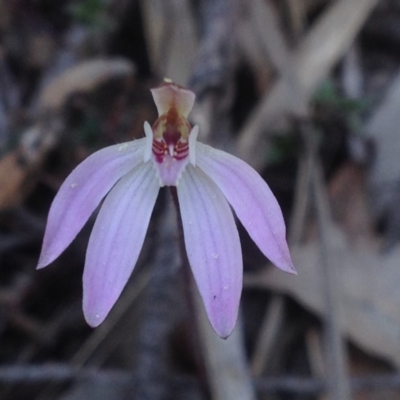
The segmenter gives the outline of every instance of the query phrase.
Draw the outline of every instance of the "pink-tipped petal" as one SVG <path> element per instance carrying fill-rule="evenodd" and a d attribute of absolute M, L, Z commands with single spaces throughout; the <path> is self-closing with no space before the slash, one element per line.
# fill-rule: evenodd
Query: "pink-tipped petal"
<path fill-rule="evenodd" d="M 88 246 L 83 278 L 83 309 L 86 321 L 93 327 L 98 326 L 106 317 L 120 295 L 132 272 L 140 253 L 148 227 L 150 218 L 159 190 L 159 186 L 151 163 L 146 163 L 131 171 L 118 182 L 105 199 L 95 223 Z"/>
<path fill-rule="evenodd" d="M 242 286 L 242 256 L 240 242 L 232 212 L 224 196 L 215 184 L 200 170 L 189 164 L 186 169 L 177 188 L 181 214 L 182 218 L 186 250 L 193 274 L 201 295 L 211 324 L 218 335 L 224 338 L 228 337 L 232 331 L 236 322 Z"/>
<path fill-rule="evenodd" d="M 140 163 L 143 159 L 143 147 L 145 139 L 141 139 L 132 142 L 110 146 L 93 154 L 76 167 L 67 178 L 59 190 L 50 209 L 41 254 L 37 268 L 43 268 L 56 259 L 66 248 L 76 236 L 100 202 L 117 181 L 124 175 Z"/>
<path fill-rule="evenodd" d="M 194 104 L 195 98 L 195 94 L 189 90 L 172 83 L 167 83 L 157 88 L 151 89 L 152 95 L 157 108 L 158 114 L 160 116 L 168 112 L 171 108 L 176 107 L 178 111 L 182 116 L 186 118 L 192 110 Z"/>
<path fill-rule="evenodd" d="M 237 216 L 251 237 L 263 253 L 267 257 L 278 267 L 287 272 L 296 273 L 290 255 L 285 235 L 286 230 L 284 221 L 280 207 L 275 197 L 266 183 L 256 171 L 243 161 L 227 153 L 198 142 L 196 154 L 198 167 L 204 171 L 218 186 L 235 211 Z"/>

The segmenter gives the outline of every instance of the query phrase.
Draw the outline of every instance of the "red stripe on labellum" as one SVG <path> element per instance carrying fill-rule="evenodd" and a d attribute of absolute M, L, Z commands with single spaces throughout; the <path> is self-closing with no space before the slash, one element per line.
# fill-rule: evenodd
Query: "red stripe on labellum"
<path fill-rule="evenodd" d="M 168 147 L 165 141 L 153 139 L 153 143 L 152 150 L 157 162 L 162 163 L 166 154 L 169 154 Z M 174 145 L 174 153 L 173 158 L 180 161 L 188 157 L 189 153 L 189 146 L 187 142 L 179 142 Z"/>

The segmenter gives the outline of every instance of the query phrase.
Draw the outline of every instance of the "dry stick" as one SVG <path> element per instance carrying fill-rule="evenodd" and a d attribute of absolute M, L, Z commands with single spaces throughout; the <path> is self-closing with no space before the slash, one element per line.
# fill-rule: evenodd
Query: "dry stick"
<path fill-rule="evenodd" d="M 254 356 L 252 362 L 252 370 L 255 377 L 260 376 L 267 362 L 279 331 L 283 323 L 283 318 L 285 310 L 285 300 L 283 296 L 279 295 L 274 295 L 270 305 L 264 317 L 263 323 L 259 333 L 254 352 Z M 312 159 L 309 154 L 300 159 L 299 171 L 297 179 L 295 194 L 293 215 L 289 231 L 289 243 L 294 245 L 300 242 L 304 229 L 308 205 L 310 198 L 310 194 L 312 170 Z"/>
<path fill-rule="evenodd" d="M 351 398 L 350 386 L 347 368 L 347 356 L 340 330 L 339 323 L 340 301 L 336 271 L 336 267 L 329 251 L 329 229 L 332 221 L 327 198 L 324 189 L 321 165 L 317 157 L 313 134 L 313 130 L 309 129 L 304 132 L 307 149 L 314 160 L 314 165 L 312 177 L 312 189 L 316 208 L 320 239 L 321 265 L 323 272 L 325 288 L 324 286 L 327 313 L 326 330 L 328 365 L 329 374 L 328 375 L 329 391 L 335 400 L 347 400 Z"/>
<path fill-rule="evenodd" d="M 235 329 L 229 338 L 225 340 L 220 338 L 212 328 L 205 311 L 203 303 L 191 275 L 187 274 L 187 292 L 189 305 L 194 308 L 199 331 L 198 334 L 202 347 L 205 367 L 208 378 L 213 400 L 255 400 L 255 396 L 247 366 L 246 357 L 243 344 L 244 340 L 242 323 L 239 316 Z M 184 238 L 183 229 L 176 188 L 171 188 L 171 192 L 178 216 L 180 233 L 179 238 L 183 268 L 187 271 L 190 269 L 188 260 L 184 244 Z"/>
<path fill-rule="evenodd" d="M 123 370 L 109 369 L 99 371 L 97 368 L 77 368 L 64 364 L 50 363 L 43 365 L 16 366 L 14 365 L 9 366 L 5 365 L 0 367 L 0 384 L 36 385 L 48 382 L 66 383 L 69 381 L 85 381 L 89 379 L 104 383 L 104 381 L 114 384 L 125 384 L 131 380 L 131 374 Z M 326 385 L 324 380 L 316 378 L 308 378 L 294 376 L 290 377 L 274 377 L 258 379 L 254 382 L 259 393 L 274 393 L 278 391 L 290 394 L 314 395 L 326 392 Z M 400 374 L 395 373 L 393 374 L 368 375 L 351 379 L 351 388 L 354 392 L 361 391 L 376 391 L 400 388 Z M 174 379 L 173 384 L 178 386 L 191 385 L 199 385 L 199 380 L 193 380 L 188 377 L 180 377 Z"/>
<path fill-rule="evenodd" d="M 302 89 L 295 69 L 292 63 L 292 56 L 289 45 L 287 43 L 285 36 L 279 23 L 279 17 L 276 11 L 269 1 L 257 0 L 250 1 L 252 21 L 256 35 L 260 37 L 263 48 L 266 55 L 272 62 L 282 79 L 286 82 L 288 90 L 290 88 L 290 95 L 286 99 L 286 107 L 297 115 L 303 115 L 306 111 L 304 108 L 307 103 L 303 98 Z M 294 0 L 298 2 L 301 0 Z"/>
<path fill-rule="evenodd" d="M 236 328 L 236 332 L 226 341 L 221 340 L 212 330 L 206 317 L 202 316 L 205 308 L 201 302 L 194 302 L 195 314 L 200 314 L 199 319 L 201 341 L 207 371 L 213 396 L 217 400 L 251 400 L 255 398 L 251 385 L 246 363 L 240 323 Z M 235 2 L 231 0 L 210 0 L 207 4 L 206 11 L 207 15 L 204 19 L 204 35 L 199 56 L 196 61 L 192 75 L 191 81 L 199 90 L 217 84 L 221 84 L 220 80 L 226 79 L 227 71 L 226 64 L 230 62 L 227 54 L 230 50 L 231 26 L 225 22 L 232 16 L 231 8 Z M 152 54 L 153 68 L 158 71 L 163 70 L 165 74 L 183 84 L 182 79 L 190 70 L 187 63 L 179 67 L 184 69 L 177 75 L 178 70 L 171 68 L 175 61 L 173 55 L 169 53 L 165 56 L 172 59 L 166 63 L 165 57 L 161 58 L 163 38 L 157 30 L 159 27 L 150 24 L 151 16 L 159 18 L 165 11 L 164 0 L 156 0 L 151 8 L 147 0 L 142 0 L 142 6 L 146 13 L 147 29 L 156 30 L 149 37 Z M 182 42 L 183 35 L 174 35 L 168 45 L 172 48 L 179 49 L 180 54 L 192 54 L 194 45 L 190 45 L 188 38 Z M 178 19 L 183 23 L 190 24 L 185 29 L 195 25 L 188 22 L 191 18 L 184 18 L 180 15 Z M 205 119 L 206 124 L 201 124 L 203 139 L 205 135 L 204 126 L 208 124 L 210 120 L 207 115 Z M 195 43 L 195 38 L 191 30 L 187 29 L 188 34 Z M 175 0 L 171 4 L 175 6 L 179 3 Z M 158 62 L 163 63 L 164 67 L 157 65 Z"/>
<path fill-rule="evenodd" d="M 290 66 L 290 51 L 279 23 L 279 17 L 276 11 L 269 1 L 266 2 L 262 0 L 251 0 L 247 3 L 250 9 L 250 21 L 256 34 L 260 41 L 266 54 L 279 73 L 288 77 Z"/>
<path fill-rule="evenodd" d="M 248 61 L 255 71 L 258 82 L 258 90 L 262 91 L 267 85 L 272 76 L 272 70 L 276 70 L 279 75 L 289 81 L 292 88 L 296 87 L 295 77 L 291 63 L 291 53 L 284 34 L 279 22 L 279 16 L 276 10 L 269 1 L 259 0 L 249 0 L 246 4 L 241 6 L 244 8 L 244 17 L 241 18 L 237 34 L 238 50 Z"/>
<path fill-rule="evenodd" d="M 298 83 L 293 73 L 292 67 L 290 64 L 290 54 L 282 33 L 279 27 L 274 10 L 268 2 L 262 2 L 258 0 L 252 0 L 251 4 L 253 17 L 256 28 L 261 36 L 264 48 L 280 72 L 290 83 L 292 88 L 297 88 Z M 272 348 L 276 340 L 279 330 L 282 326 L 285 307 L 285 300 L 283 296 L 278 295 L 274 295 L 270 305 L 264 317 L 263 323 L 259 333 L 255 348 L 252 366 L 254 376 L 260 376 L 271 354 Z M 293 218 L 289 232 L 290 243 L 295 244 L 299 242 L 303 231 L 309 198 L 311 174 L 311 158 L 300 159 L 300 165 L 295 195 Z M 263 29 L 265 25 L 265 21 L 267 21 L 267 26 L 264 31 L 268 31 L 263 34 Z"/>
<path fill-rule="evenodd" d="M 264 149 L 270 138 L 266 135 L 266 127 L 270 133 L 281 125 L 288 113 L 304 108 L 310 97 L 324 77 L 350 46 L 366 19 L 378 1 L 374 0 L 338 0 L 332 5 L 306 37 L 299 47 L 290 58 L 293 73 L 297 76 L 296 99 L 292 101 L 294 94 L 291 86 L 286 77 L 281 78 L 264 97 L 254 111 L 240 133 L 238 154 L 257 169 L 265 164 Z"/>
<path fill-rule="evenodd" d="M 239 315 L 236 327 L 229 338 L 225 340 L 219 338 L 211 327 L 203 306 L 200 296 L 196 291 L 193 291 L 197 310 L 197 320 L 199 325 L 202 342 L 203 350 L 205 354 L 205 362 L 213 400 L 254 400 L 256 399 L 248 369 L 243 343 L 244 342 L 242 321 Z"/>
<path fill-rule="evenodd" d="M 192 121 L 200 126 L 201 140 L 217 147 L 222 145 L 228 152 L 232 146 L 232 130 L 230 126 L 231 120 L 229 116 L 233 98 L 235 60 L 236 60 L 235 36 L 232 32 L 232 27 L 237 25 L 238 17 L 238 0 L 207 0 L 202 2 L 201 10 L 203 15 L 202 22 L 203 34 L 189 84 L 192 90 L 197 94 L 200 101 L 197 102 L 191 115 Z"/>
<path fill-rule="evenodd" d="M 326 377 L 326 367 L 324 357 L 323 347 L 320 339 L 321 339 L 320 331 L 314 328 L 309 328 L 306 334 L 306 343 L 308 359 L 310 360 L 310 368 L 313 376 L 320 378 Z"/>
<path fill-rule="evenodd" d="M 146 268 L 138 274 L 133 281 L 128 283 L 119 300 L 115 305 L 104 322 L 97 328 L 93 332 L 74 355 L 70 359 L 69 364 L 72 368 L 81 369 L 87 362 L 98 350 L 109 337 L 131 307 L 132 305 L 143 292 L 151 280 L 152 269 Z M 44 388 L 38 400 L 53 398 L 61 388 L 55 384 Z M 91 363 L 91 368 L 99 367 L 103 361 L 98 359 Z M 146 255 L 146 261 L 151 263 L 151 256 Z M 48 327 L 52 332 L 54 337 L 54 331 L 58 324 L 54 328 Z M 110 345 L 107 352 L 111 352 Z M 105 353 L 103 347 L 101 352 Z"/>
<path fill-rule="evenodd" d="M 278 93 L 281 97 L 277 100 L 281 100 L 282 105 L 281 105 L 283 109 L 292 109 L 296 110 L 296 114 L 302 111 L 295 108 L 304 108 L 307 101 L 307 96 L 309 96 L 313 87 L 317 84 L 320 77 L 317 76 L 318 79 L 313 82 L 309 80 L 305 82 L 307 84 L 304 91 L 304 87 L 299 87 L 300 83 L 304 86 L 304 82 L 300 82 L 298 79 L 294 79 L 295 77 L 292 70 L 288 70 L 284 68 L 279 68 L 283 74 L 283 79 L 281 79 L 281 84 L 278 83 L 277 86 L 280 91 L 280 93 L 278 89 Z M 344 4 L 343 1 L 340 5 L 340 8 L 331 8 L 331 14 L 317 26 L 321 32 L 325 31 L 330 32 L 329 29 L 332 29 L 332 26 L 336 28 L 335 24 L 332 24 L 332 21 L 337 20 L 339 15 L 342 15 L 348 4 Z M 346 391 L 344 381 L 345 383 L 345 377 L 341 379 L 342 375 L 343 366 L 334 359 L 333 365 L 335 366 L 334 371 L 339 370 L 339 372 L 335 374 L 339 383 L 339 387 L 336 389 L 331 388 L 332 393 L 337 393 L 336 397 L 339 399 L 346 398 Z M 305 191 L 306 195 L 303 202 L 300 203 L 300 209 L 302 208 L 304 212 L 300 212 L 295 218 L 297 219 L 294 224 L 296 230 L 295 235 L 299 238 L 301 234 L 301 226 L 304 221 L 307 204 L 307 199 L 308 187 L 310 180 L 310 173 L 307 180 L 306 178 L 305 187 Z M 254 137 L 251 138 L 247 137 L 242 137 L 242 141 L 241 144 L 247 140 L 248 146 L 241 146 L 240 150 L 242 151 L 241 156 L 248 160 L 250 159 L 249 154 L 251 154 L 251 158 L 255 157 L 254 156 L 254 147 L 255 143 L 259 144 L 257 140 L 254 140 Z M 321 60 L 314 60 L 314 65 L 320 69 L 320 73 L 325 73 L 327 69 L 326 64 L 325 66 L 323 62 L 332 61 L 328 56 L 326 60 L 323 58 L 321 64 Z M 303 52 L 305 48 L 307 51 L 307 45 L 310 50 L 315 52 L 314 45 L 314 37 L 318 37 L 320 33 L 316 36 L 310 35 L 303 46 Z M 269 117 L 274 118 L 276 117 L 275 112 L 277 111 L 276 106 L 276 97 L 272 96 L 271 95 L 272 101 L 266 104 L 271 107 L 269 109 L 270 112 Z M 297 99 L 289 105 L 289 108 L 287 104 L 283 104 L 286 96 L 286 99 L 288 99 L 285 92 L 289 89 L 293 89 L 290 92 Z M 274 57 L 275 63 L 278 67 L 282 64 L 280 60 L 286 56 L 285 52 L 281 54 L 278 51 L 276 59 Z M 314 71 L 306 71 L 308 70 L 301 71 L 301 67 L 299 72 L 304 72 L 304 74 L 309 76 L 311 80 L 315 79 Z M 268 41 L 265 44 L 268 52 L 270 52 L 274 49 Z M 342 51 L 343 43 L 337 50 L 334 46 L 333 50 Z M 258 5 L 260 14 L 263 11 L 257 2 L 254 2 L 255 5 Z M 332 334 L 334 335 L 330 335 L 331 341 L 336 338 L 335 333 Z M 302 61 L 301 55 L 301 51 L 298 51 L 300 55 L 296 56 Z M 308 157 L 308 164 L 312 161 L 312 157 Z M 341 40 L 347 45 L 345 41 L 346 35 Z M 329 324 L 329 326 L 337 326 L 334 321 L 333 324 Z M 337 44 L 341 44 L 340 36 Z M 269 10 L 265 8 L 264 12 L 268 12 Z M 324 43 L 324 46 L 330 45 L 328 43 Z M 304 59 L 308 64 L 308 60 L 306 58 L 302 58 Z M 265 124 L 270 126 L 269 121 Z M 322 50 L 320 46 L 316 49 Z M 261 339 L 258 344 L 261 346 Z M 259 129 L 259 134 L 261 133 L 261 129 Z M 337 57 L 337 53 L 333 55 Z M 299 76 L 299 78 L 303 78 L 303 76 Z M 272 94 L 276 94 L 273 90 Z M 332 329 L 328 330 L 332 333 Z M 301 97 L 307 94 L 304 98 Z M 353 1 L 353 7 L 355 4 Z M 350 29 L 354 29 L 353 26 Z M 354 32 L 358 31 L 356 29 Z M 307 169 L 310 171 L 310 168 Z M 348 34 L 348 32 L 344 32 Z M 340 342 L 340 336 L 339 339 Z"/>
<path fill-rule="evenodd" d="M 154 261 L 154 272 L 146 293 L 147 297 L 143 309 L 143 320 L 139 329 L 138 344 L 135 357 L 136 367 L 132 372 L 132 380 L 127 391 L 127 398 L 133 398 L 151 400 L 161 400 L 165 398 L 169 398 L 167 381 L 168 375 L 167 356 L 168 340 L 173 327 L 175 326 L 181 310 L 180 304 L 181 300 L 177 287 L 179 282 L 179 269 L 178 252 L 173 244 L 174 238 L 170 235 L 176 227 L 176 219 L 169 201 L 168 205 L 159 222 L 159 233 L 156 259 Z"/>
<path fill-rule="evenodd" d="M 307 14 L 306 6 L 303 0 L 286 0 L 286 6 L 288 10 L 291 26 L 292 36 L 296 43 L 296 38 L 300 38 L 304 30 L 306 24 Z"/>
<path fill-rule="evenodd" d="M 306 343 L 308 350 L 308 355 L 313 375 L 317 374 L 318 377 L 322 377 L 327 375 L 324 357 L 324 353 L 319 345 L 319 337 L 316 332 L 314 334 L 310 333 L 306 337 Z M 306 17 L 304 3 L 300 0 L 286 0 L 287 6 L 289 10 L 292 36 L 296 44 L 304 31 Z M 303 214 L 297 215 L 297 219 L 303 217 L 303 224 L 306 215 L 306 211 L 310 196 L 309 197 L 312 187 L 312 179 L 314 174 L 313 167 L 315 155 L 315 148 L 314 151 L 306 151 L 304 156 L 300 160 L 300 164 L 301 168 L 306 170 L 305 178 L 303 184 L 305 190 L 306 196 L 303 197 L 302 202 Z M 330 395 L 335 394 L 331 385 L 328 389 Z M 298 228 L 296 234 L 298 241 L 300 238 L 301 232 Z M 322 400 L 326 398 L 326 393 L 323 396 L 317 397 Z"/>
<path fill-rule="evenodd" d="M 253 376 L 257 377 L 261 376 L 272 354 L 272 350 L 276 342 L 279 333 L 282 329 L 283 321 L 283 317 L 285 313 L 285 301 L 283 295 L 275 294 L 271 300 L 268 308 L 263 319 L 262 325 L 259 332 L 255 347 L 252 363 L 252 368 Z"/>
<path fill-rule="evenodd" d="M 314 164 L 314 154 L 310 151 L 306 151 L 304 155 L 300 157 L 299 164 L 299 172 L 297 182 L 294 202 L 295 206 L 293 218 L 291 222 L 289 239 L 292 244 L 299 244 L 303 233 L 308 209 L 310 205 L 311 199 L 312 180 Z M 318 364 L 315 363 L 316 357 L 311 357 L 310 361 L 313 374 L 315 372 L 313 366 L 318 365 L 319 367 L 323 366 L 323 353 L 318 353 L 321 358 Z M 319 372 L 325 370 L 320 368 L 319 368 Z M 320 372 L 318 376 L 319 377 L 323 376 Z M 313 352 L 312 356 L 314 356 Z"/>
<path fill-rule="evenodd" d="M 194 19 L 190 11 L 191 6 L 188 0 L 142 0 L 140 3 L 144 19 L 144 25 L 151 64 L 154 73 L 161 78 L 170 78 L 175 82 L 182 85 L 186 85 L 193 67 L 197 45 L 197 36 L 196 36 Z"/>
<path fill-rule="evenodd" d="M 151 272 L 149 269 L 145 271 L 142 271 L 132 284 L 124 292 L 120 299 L 116 304 L 103 324 L 95 330 L 83 344 L 71 359 L 68 364 L 68 368 L 74 369 L 78 371 L 82 368 L 89 359 L 109 336 L 131 306 L 134 302 L 147 286 L 151 277 Z M 61 382 L 57 382 L 44 388 L 38 400 L 44 400 L 55 397 L 60 388 L 58 385 Z M 91 370 L 96 371 L 99 363 L 96 365 L 92 364 L 90 367 Z"/>
<path fill-rule="evenodd" d="M 240 317 L 232 335 L 226 340 L 221 340 L 211 327 L 196 288 L 192 292 L 195 299 L 194 303 L 195 307 L 205 364 L 213 400 L 255 400 L 255 394 L 251 382 L 243 342 L 243 327 Z M 191 84 L 204 93 L 211 87 L 226 87 L 225 82 L 229 81 L 232 64 L 232 54 L 233 48 L 231 27 L 237 16 L 237 1 L 227 0 L 209 0 L 205 3 L 204 12 L 204 35 L 196 65 L 191 78 Z M 210 125 L 216 108 L 220 106 L 213 97 L 209 103 L 213 106 L 209 114 L 204 112 L 206 125 Z"/>
<path fill-rule="evenodd" d="M 314 157 L 310 151 L 306 151 L 304 155 L 301 154 L 299 162 L 300 166 L 299 171 L 300 178 L 297 183 L 297 188 L 295 199 L 295 211 L 292 223 L 291 238 L 296 243 L 300 243 L 302 233 L 304 232 L 304 228 L 307 211 L 310 204 Z M 326 372 L 324 356 L 325 355 L 319 343 L 319 338 L 316 331 L 314 335 L 309 329 L 306 335 L 306 340 L 307 354 L 310 365 L 312 376 L 316 376 L 322 378 L 326 376 Z M 293 44 L 298 45 L 305 29 L 306 15 L 305 5 L 303 0 L 286 0 L 286 4 L 290 19 L 290 28 Z M 326 394 L 316 397 L 320 400 L 325 399 Z"/>
<path fill-rule="evenodd" d="M 311 194 L 310 190 L 311 188 L 311 179 L 313 171 L 313 160 L 310 154 L 308 152 L 305 156 L 300 158 L 299 165 L 299 171 L 296 183 L 296 187 L 294 201 L 294 209 L 289 232 L 289 243 L 295 245 L 300 242 L 304 229 L 307 213 L 309 206 Z"/>
<path fill-rule="evenodd" d="M 326 385 L 325 381 L 317 378 L 289 377 L 285 377 L 283 378 L 274 378 L 258 379 L 256 382 L 256 387 L 259 393 L 267 393 L 279 391 L 287 393 L 308 395 L 316 395 L 326 393 Z M 357 377 L 350 380 L 351 387 L 352 391 L 373 391 L 386 390 L 392 388 L 400 388 L 400 374 L 389 374 L 387 375 L 370 375 L 361 377 Z"/>
<path fill-rule="evenodd" d="M 151 277 L 151 270 L 149 269 L 140 272 L 139 276 L 135 277 L 135 281 L 124 292 L 120 299 L 116 304 L 107 318 L 89 337 L 70 360 L 70 364 L 75 367 L 79 367 L 83 366 L 99 347 L 109 335 L 132 305 L 143 292 L 146 287 L 147 287 Z"/>

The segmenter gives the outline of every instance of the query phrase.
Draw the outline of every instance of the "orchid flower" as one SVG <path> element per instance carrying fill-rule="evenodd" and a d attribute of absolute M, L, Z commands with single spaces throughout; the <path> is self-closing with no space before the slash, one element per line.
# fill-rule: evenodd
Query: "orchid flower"
<path fill-rule="evenodd" d="M 102 323 L 119 297 L 135 266 L 144 241 L 149 222 L 160 188 L 164 186 L 176 186 L 188 259 L 211 324 L 218 335 L 224 338 L 229 336 L 236 323 L 242 287 L 243 265 L 240 241 L 231 207 L 251 237 L 266 257 L 279 268 L 287 272 L 296 273 L 291 260 L 285 236 L 285 226 L 280 207 L 270 189 L 257 172 L 240 159 L 197 141 L 199 127 L 190 125 L 187 119 L 195 100 L 194 93 L 171 82 L 167 82 L 161 86 L 151 90 L 159 115 L 152 127 L 146 121 L 144 125 L 144 138 L 102 149 L 87 158 L 65 180 L 51 206 L 38 268 L 42 268 L 53 262 L 69 245 L 101 202 L 105 198 L 97 217 L 88 243 L 83 279 L 83 309 L 85 318 L 90 326 L 95 327 Z"/>

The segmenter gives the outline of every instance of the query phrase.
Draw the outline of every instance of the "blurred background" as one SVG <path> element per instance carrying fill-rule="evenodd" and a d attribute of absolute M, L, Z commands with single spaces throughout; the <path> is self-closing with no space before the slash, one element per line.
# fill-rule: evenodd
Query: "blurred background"
<path fill-rule="evenodd" d="M 400 114 L 400 2 L 391 0 L 0 0 L 0 398 L 6 400 L 34 399 L 237 400 L 273 399 L 392 400 L 400 399 Z M 240 319 L 233 335 L 225 342 L 212 332 L 194 293 L 187 264 L 180 258 L 178 226 L 168 190 L 163 189 L 155 210 L 141 257 L 124 293 L 105 322 L 93 331 L 83 320 L 81 279 L 87 243 L 96 214 L 62 256 L 44 270 L 36 270 L 49 207 L 62 182 L 75 166 L 99 148 L 143 137 L 143 121 L 153 122 L 157 116 L 149 89 L 159 85 L 165 77 L 190 88 L 198 97 L 190 122 L 200 124 L 200 140 L 241 157 L 261 173 L 281 203 L 288 229 L 288 238 L 298 276 L 291 276 L 271 266 L 240 226 L 245 272 Z"/>

